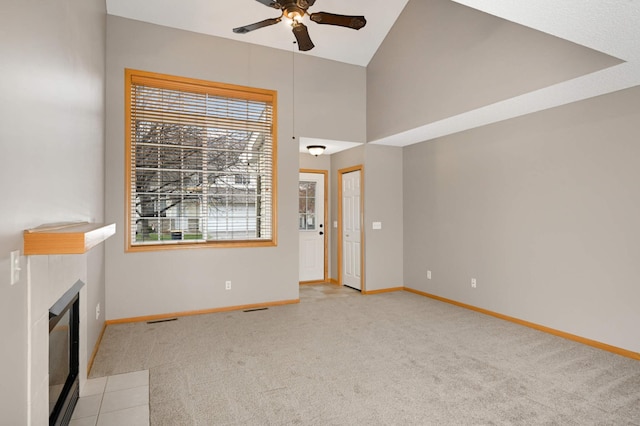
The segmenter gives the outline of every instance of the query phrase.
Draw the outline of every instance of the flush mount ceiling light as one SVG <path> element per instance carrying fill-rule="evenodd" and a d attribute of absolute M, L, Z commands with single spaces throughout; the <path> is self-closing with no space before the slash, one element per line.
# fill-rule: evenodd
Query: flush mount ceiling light
<path fill-rule="evenodd" d="M 310 145 L 306 147 L 310 154 L 317 157 L 318 156 L 324 153 L 326 146 L 322 145 Z"/>
<path fill-rule="evenodd" d="M 339 26 L 358 30 L 366 25 L 366 20 L 364 16 L 341 15 L 324 12 L 309 13 L 307 9 L 315 4 L 315 0 L 257 0 L 258 2 L 275 9 L 282 10 L 281 17 L 267 19 L 256 23 L 239 27 L 233 29 L 233 33 L 242 34 L 281 22 L 283 18 L 289 20 L 300 51 L 307 51 L 313 49 L 314 45 L 309 35 L 307 27 L 302 22 L 303 18 L 308 14 L 310 20 L 319 24 Z"/>

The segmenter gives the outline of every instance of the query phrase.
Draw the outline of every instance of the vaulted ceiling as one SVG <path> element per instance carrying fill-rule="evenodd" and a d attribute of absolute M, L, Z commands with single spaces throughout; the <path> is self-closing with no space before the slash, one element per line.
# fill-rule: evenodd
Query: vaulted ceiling
<path fill-rule="evenodd" d="M 236 34 L 232 32 L 233 28 L 280 16 L 280 11 L 268 7 L 256 0 L 107 0 L 107 10 L 110 14 L 152 23 L 280 49 L 287 50 L 298 49 L 292 44 L 295 40 L 289 25 L 285 22 L 244 34 Z M 408 0 L 316 0 L 315 4 L 309 8 L 309 12 L 326 12 L 349 15 L 364 15 L 368 21 L 366 26 L 358 31 L 340 27 L 316 24 L 305 17 L 304 22 L 316 47 L 305 54 L 362 66 L 367 65 L 402 11 Z"/>
<path fill-rule="evenodd" d="M 450 0 L 521 25 L 559 37 L 620 59 L 625 62 L 612 67 L 542 89 L 428 124 L 372 142 L 390 145 L 403 146 L 599 95 L 640 85 L 640 0 L 587 1 L 581 0 Z M 296 49 L 290 27 L 285 22 L 244 34 L 234 34 L 232 28 L 279 16 L 279 12 L 254 0 L 107 0 L 107 10 L 109 14 L 142 21 L 291 51 Z M 407 4 L 408 0 L 317 0 L 308 11 L 367 16 L 367 26 L 358 31 L 329 25 L 319 25 L 304 18 L 316 47 L 312 51 L 301 53 L 366 67 Z"/>

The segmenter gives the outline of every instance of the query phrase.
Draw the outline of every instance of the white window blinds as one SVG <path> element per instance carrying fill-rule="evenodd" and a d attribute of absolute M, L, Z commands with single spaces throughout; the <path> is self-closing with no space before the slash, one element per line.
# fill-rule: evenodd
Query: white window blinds
<path fill-rule="evenodd" d="M 276 94 L 272 91 L 200 81 L 136 71 L 126 70 L 128 165 L 127 163 L 129 191 L 128 202 L 130 246 L 180 246 L 196 244 L 249 245 L 275 245 L 275 114 Z"/>

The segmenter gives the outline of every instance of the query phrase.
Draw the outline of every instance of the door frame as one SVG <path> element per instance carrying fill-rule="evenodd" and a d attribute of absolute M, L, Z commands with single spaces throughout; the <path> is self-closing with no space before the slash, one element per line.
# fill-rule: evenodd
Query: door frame
<path fill-rule="evenodd" d="M 360 175 L 360 239 L 361 247 L 360 251 L 361 283 L 361 293 L 366 295 L 365 278 L 365 260 L 364 253 L 365 255 L 364 211 L 364 165 L 358 165 L 338 170 L 338 252 L 337 256 L 338 264 L 338 276 L 337 281 L 339 285 L 343 285 L 342 273 L 343 269 L 343 208 L 342 195 L 343 175 L 352 172 L 359 171 Z"/>
<path fill-rule="evenodd" d="M 323 242 L 324 246 L 324 255 L 323 280 L 305 281 L 299 281 L 299 285 L 327 283 L 328 281 L 328 235 L 330 227 L 328 225 L 328 170 L 310 169 L 299 169 L 299 173 L 320 174 L 324 175 L 324 210 L 323 214 L 324 218 L 323 220 L 324 226 L 324 238 Z"/>

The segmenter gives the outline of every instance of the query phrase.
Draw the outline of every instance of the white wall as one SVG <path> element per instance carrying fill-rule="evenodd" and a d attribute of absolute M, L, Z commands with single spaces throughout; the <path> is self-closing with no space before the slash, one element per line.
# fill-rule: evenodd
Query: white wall
<path fill-rule="evenodd" d="M 124 233 L 119 233 L 106 243 L 107 316 L 111 319 L 298 299 L 298 248 L 297 209 L 299 156 L 297 139 L 292 140 L 293 128 L 292 53 L 109 16 L 107 23 L 107 157 L 106 213 L 108 220 L 116 222 L 119 229 L 124 229 L 124 68 L 131 68 L 215 81 L 278 90 L 278 247 L 243 249 L 216 248 L 177 250 L 140 253 L 125 253 Z M 295 136 L 342 140 L 364 141 L 366 133 L 366 68 L 296 54 Z M 223 284 L 227 280 L 232 280 L 232 291 L 226 291 Z"/>
<path fill-rule="evenodd" d="M 22 250 L 22 230 L 45 223 L 76 220 L 99 221 L 103 219 L 104 100 L 105 4 L 103 0 L 68 0 L 53 2 L 29 0 L 4 0 L 0 17 L 0 91 L 2 98 L 0 105 L 0 179 L 3 183 L 0 214 L 0 330 L 3 340 L 0 350 L 2 385 L 0 389 L 0 425 L 46 424 L 48 416 L 48 307 L 80 277 L 88 282 L 82 294 L 83 337 L 85 344 L 81 349 L 86 370 L 87 353 L 92 351 L 104 320 L 85 315 L 88 307 L 104 300 L 103 261 L 100 253 L 81 256 L 35 256 L 21 259 L 22 269 L 20 281 L 12 287 L 9 282 L 9 251 Z"/>

